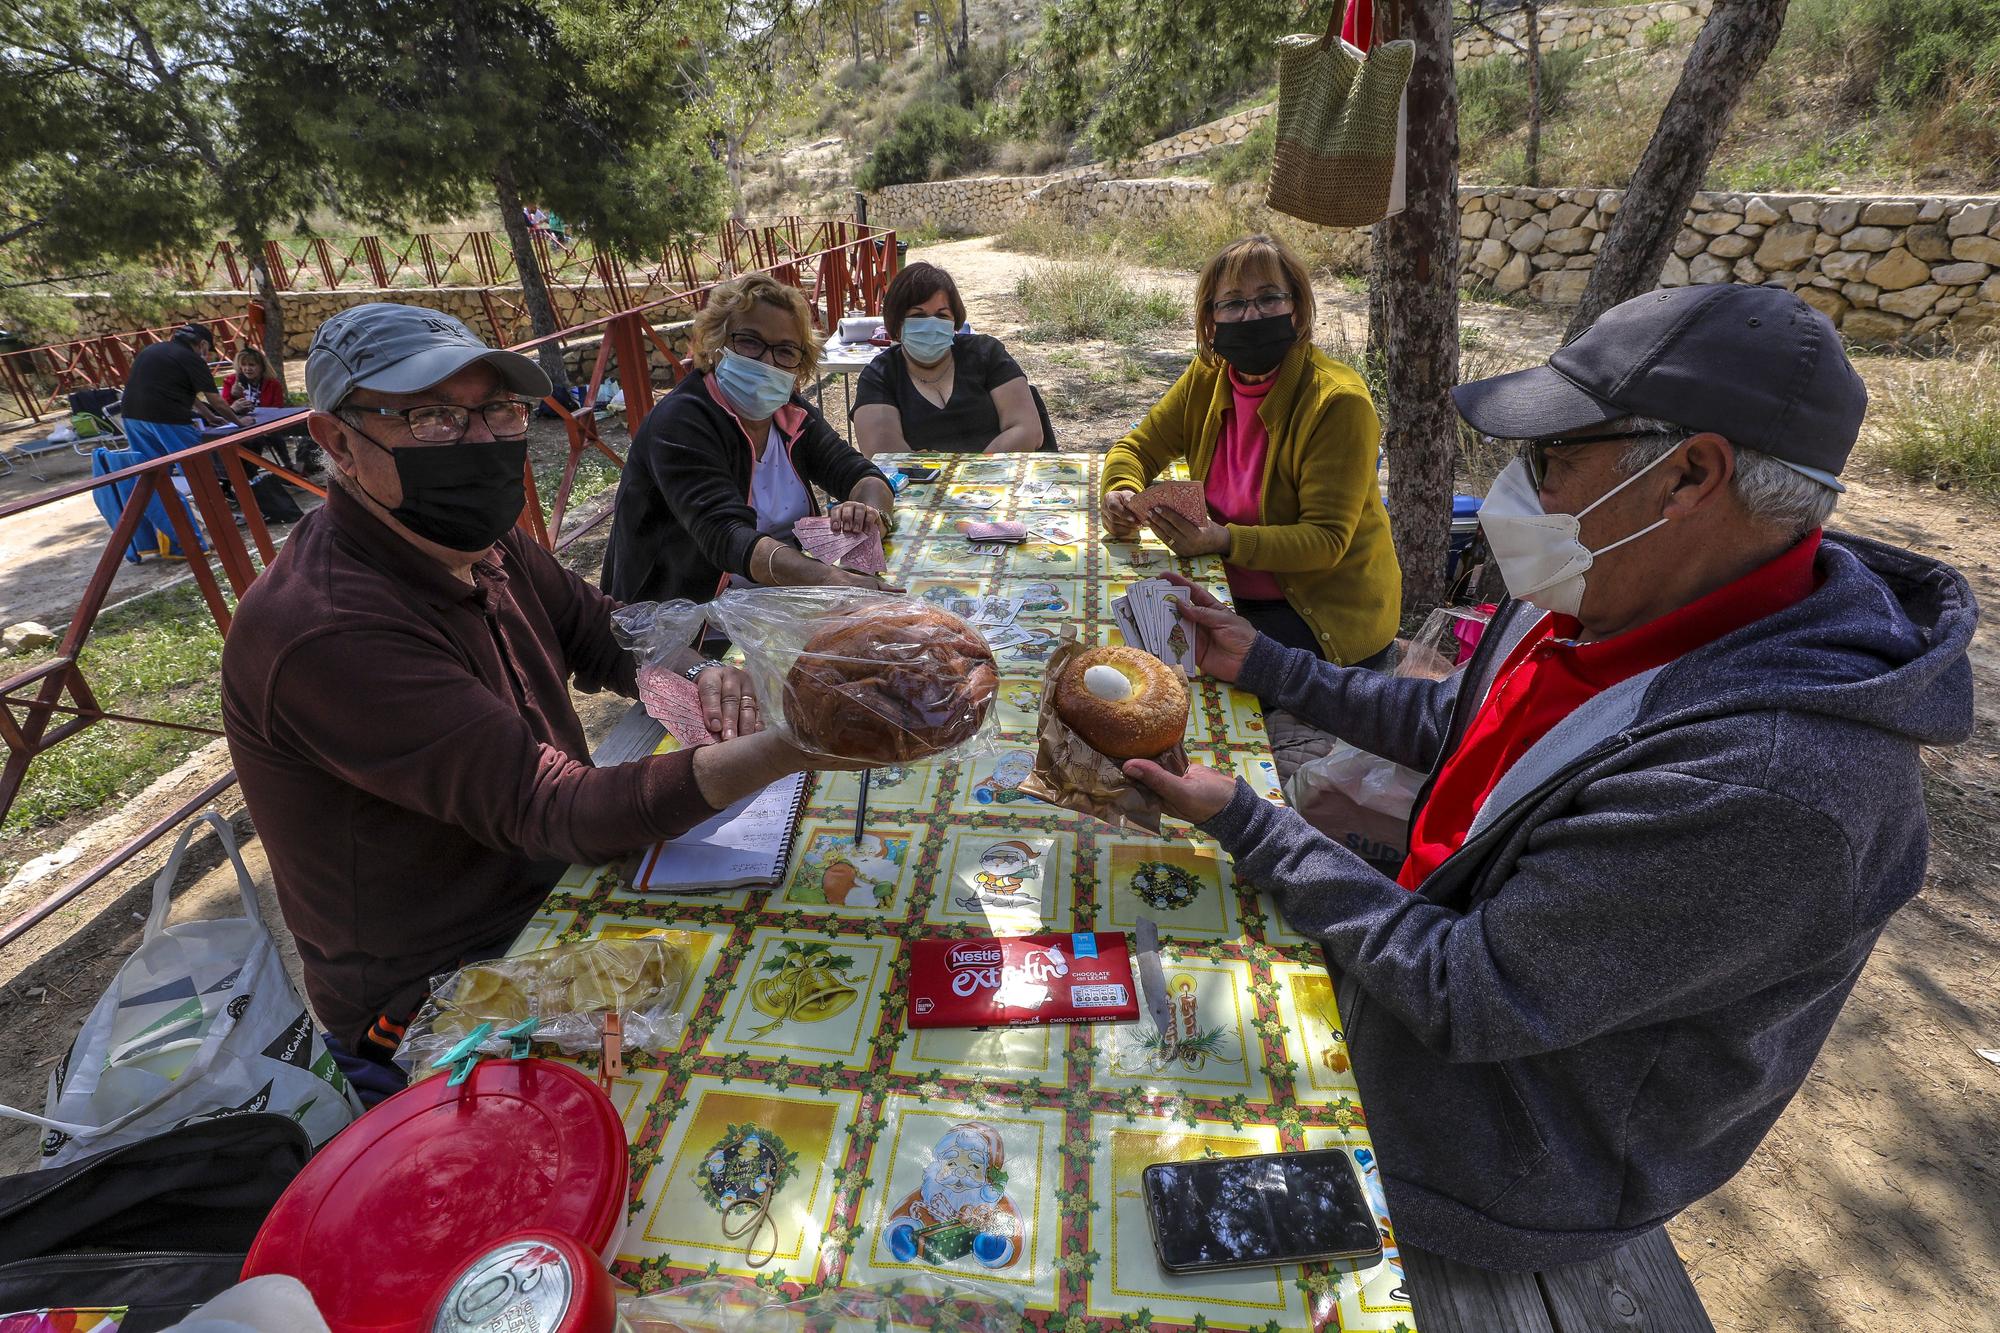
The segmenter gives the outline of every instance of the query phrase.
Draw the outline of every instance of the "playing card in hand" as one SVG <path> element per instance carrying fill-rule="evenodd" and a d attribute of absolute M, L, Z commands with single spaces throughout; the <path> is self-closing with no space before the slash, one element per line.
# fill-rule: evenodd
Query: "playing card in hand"
<path fill-rule="evenodd" d="M 879 574 L 886 572 L 886 559 L 880 536 L 872 532 L 838 533 L 831 531 L 830 520 L 822 515 L 799 518 L 792 528 L 806 554 L 825 563 L 862 573 Z"/>
<path fill-rule="evenodd" d="M 698 685 L 679 673 L 660 667 L 640 668 L 637 679 L 639 698 L 649 716 L 662 723 L 677 741 L 689 748 L 719 741 L 719 737 L 709 729 L 703 713 Z"/>
<path fill-rule="evenodd" d="M 1155 507 L 1169 508 L 1195 525 L 1205 524 L 1209 517 L 1201 483 L 1194 481 L 1164 481 L 1155 483 L 1136 495 L 1131 503 L 1133 509 L 1143 517 L 1148 516 Z"/>

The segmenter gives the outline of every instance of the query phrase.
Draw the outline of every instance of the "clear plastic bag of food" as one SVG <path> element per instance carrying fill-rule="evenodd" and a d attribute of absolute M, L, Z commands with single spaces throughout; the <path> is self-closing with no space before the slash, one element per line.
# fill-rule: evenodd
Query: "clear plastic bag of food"
<path fill-rule="evenodd" d="M 961 618 L 914 597 L 833 587 L 733 589 L 708 604 L 708 618 L 740 649 L 766 724 L 810 755 L 866 765 L 897 764 L 995 753 L 1000 749 L 993 707 L 999 681 L 994 656 L 981 634 Z"/>
<path fill-rule="evenodd" d="M 1406 678 L 1444 679 L 1469 659 L 1491 617 L 1492 608 L 1448 606 L 1434 609 L 1416 633 L 1402 646 L 1394 674 Z"/>
<path fill-rule="evenodd" d="M 630 1333 L 837 1333 L 889 1333 L 893 1329 L 915 1333 L 1017 1333 L 1023 1326 L 1023 1304 L 1019 1298 L 984 1284 L 914 1272 L 889 1287 L 844 1286 L 796 1299 L 757 1283 L 725 1278 L 705 1279 L 660 1292 L 620 1297 L 621 1326 Z"/>
<path fill-rule="evenodd" d="M 431 1063 L 485 1024 L 490 1031 L 473 1049 L 487 1055 L 506 1054 L 511 1043 L 501 1033 L 529 1018 L 537 1021 L 531 1038 L 573 1055 L 602 1049 L 608 1015 L 617 1014 L 625 1049 L 666 1049 L 679 1046 L 686 1023 L 679 1009 L 688 989 L 695 955 L 685 931 L 658 931 L 635 937 L 595 938 L 517 956 L 471 965 L 435 979 L 431 995 L 410 1024 L 394 1060 L 415 1079 L 436 1072 Z"/>

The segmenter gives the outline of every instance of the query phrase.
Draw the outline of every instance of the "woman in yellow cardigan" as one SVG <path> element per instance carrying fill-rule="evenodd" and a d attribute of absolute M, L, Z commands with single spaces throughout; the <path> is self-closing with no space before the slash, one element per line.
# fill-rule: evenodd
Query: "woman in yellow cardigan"
<path fill-rule="evenodd" d="M 1197 285 L 1197 358 L 1138 426 L 1110 449 L 1103 470 L 1102 514 L 1113 537 L 1133 537 L 1142 521 L 1132 498 L 1176 458 L 1187 458 L 1190 475 L 1203 483 L 1210 518 L 1200 526 L 1160 506 L 1142 520 L 1179 555 L 1221 554 L 1235 608 L 1264 634 L 1343 666 L 1386 667 L 1400 615 L 1401 577 L 1375 472 L 1380 425 L 1361 375 L 1313 346 L 1314 299 L 1305 267 L 1286 244 L 1266 234 L 1233 242 L 1207 264 Z"/>

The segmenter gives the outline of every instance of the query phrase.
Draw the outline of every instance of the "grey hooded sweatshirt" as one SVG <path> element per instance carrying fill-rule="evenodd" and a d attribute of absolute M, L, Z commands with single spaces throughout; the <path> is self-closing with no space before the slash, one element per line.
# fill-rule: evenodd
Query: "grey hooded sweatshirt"
<path fill-rule="evenodd" d="M 1479 1266 L 1525 1269 L 1598 1257 L 1655 1227 L 1735 1174 L 1800 1086 L 1886 920 L 1921 887 L 1928 841 L 1918 747 L 1962 741 L 1972 727 L 1969 643 L 1978 614 L 1967 582 L 1949 566 L 1860 538 L 1828 535 L 1815 559 L 1820 585 L 1802 601 L 1596 696 L 1524 753 L 1489 796 L 1464 844 L 1412 893 L 1240 781 L 1229 807 L 1202 826 L 1235 857 L 1238 876 L 1270 892 L 1290 925 L 1320 942 L 1337 979 L 1345 1033 L 1400 1240 Z M 1511 602 L 1501 608 L 1465 670 L 1437 683 L 1340 668 L 1259 637 L 1238 683 L 1365 749 L 1432 775 L 1457 745 L 1503 658 L 1542 614 Z"/>

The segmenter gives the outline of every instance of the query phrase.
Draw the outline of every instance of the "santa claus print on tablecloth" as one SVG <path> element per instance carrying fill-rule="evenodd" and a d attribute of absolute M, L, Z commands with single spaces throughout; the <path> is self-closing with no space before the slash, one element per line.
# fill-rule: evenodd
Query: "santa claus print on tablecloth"
<path fill-rule="evenodd" d="M 938 1141 L 919 1187 L 908 1195 L 885 1222 L 885 1233 L 891 1253 L 898 1261 L 948 1265 L 968 1255 L 982 1267 L 996 1270 L 1011 1267 L 1021 1256 L 1022 1227 L 1017 1210 L 1006 1193 L 1005 1148 L 998 1131 L 980 1122 L 954 1124 Z"/>

